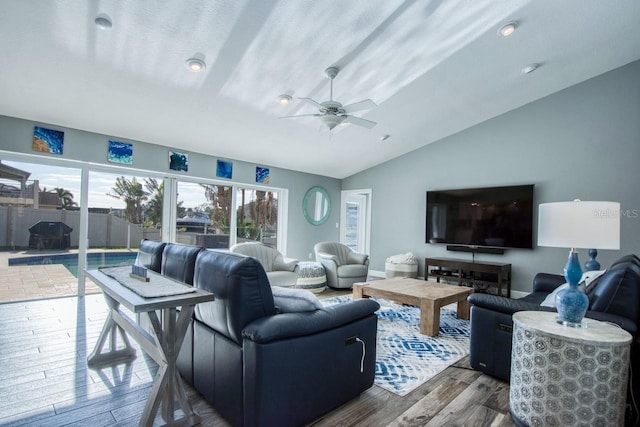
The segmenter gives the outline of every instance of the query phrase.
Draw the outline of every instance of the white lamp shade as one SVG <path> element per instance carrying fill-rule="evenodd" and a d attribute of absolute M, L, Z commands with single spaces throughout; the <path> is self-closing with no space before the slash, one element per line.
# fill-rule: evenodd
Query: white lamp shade
<path fill-rule="evenodd" d="M 594 201 L 571 201 L 565 202 L 544 203 L 539 205 L 538 222 L 538 246 L 577 248 L 614 249 L 620 249 L 620 204 L 616 202 Z"/>

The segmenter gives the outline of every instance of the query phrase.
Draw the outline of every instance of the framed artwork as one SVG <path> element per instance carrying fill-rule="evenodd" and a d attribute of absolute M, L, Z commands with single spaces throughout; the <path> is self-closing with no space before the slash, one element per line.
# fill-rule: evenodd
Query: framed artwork
<path fill-rule="evenodd" d="M 169 153 L 169 166 L 171 170 L 186 172 L 188 171 L 188 156 L 187 154 L 171 151 Z"/>
<path fill-rule="evenodd" d="M 258 183 L 269 184 L 270 179 L 269 178 L 269 170 L 268 168 L 256 167 L 256 182 Z"/>
<path fill-rule="evenodd" d="M 108 156 L 107 160 L 110 162 L 124 164 L 132 164 L 132 144 L 109 140 L 108 144 Z"/>
<path fill-rule="evenodd" d="M 35 126 L 34 130 L 32 150 L 52 154 L 63 155 L 64 132 Z"/>
<path fill-rule="evenodd" d="M 217 160 L 216 176 L 218 177 L 230 179 L 232 178 L 232 174 L 233 164 L 234 163 L 226 161 L 222 160 Z"/>

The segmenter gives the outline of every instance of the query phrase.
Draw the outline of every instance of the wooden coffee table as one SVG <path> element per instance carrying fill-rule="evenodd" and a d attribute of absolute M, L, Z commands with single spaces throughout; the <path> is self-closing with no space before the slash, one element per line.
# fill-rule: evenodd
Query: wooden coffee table
<path fill-rule="evenodd" d="M 472 288 L 409 278 L 392 278 L 353 284 L 353 299 L 368 297 L 376 297 L 385 298 L 401 304 L 406 304 L 418 306 L 421 314 L 420 325 L 420 333 L 431 336 L 438 336 L 440 321 L 440 308 L 452 303 L 457 302 L 457 317 L 469 321 L 470 305 L 466 298 L 473 292 Z"/>

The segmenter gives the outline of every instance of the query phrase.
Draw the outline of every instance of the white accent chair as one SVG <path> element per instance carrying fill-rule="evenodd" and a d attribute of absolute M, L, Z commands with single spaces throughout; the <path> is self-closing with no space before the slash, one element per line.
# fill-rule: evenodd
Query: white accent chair
<path fill-rule="evenodd" d="M 262 265 L 272 286 L 289 287 L 294 287 L 298 279 L 298 260 L 294 259 L 286 258 L 277 250 L 259 242 L 247 242 L 234 245 L 230 248 L 230 252 L 250 256 L 257 259 Z"/>
<path fill-rule="evenodd" d="M 352 288 L 353 283 L 366 281 L 368 273 L 369 255 L 357 253 L 347 246 L 337 242 L 319 242 L 314 247 L 316 261 L 321 263 L 324 267 L 326 272 L 328 286 L 333 288 L 344 289 Z"/>

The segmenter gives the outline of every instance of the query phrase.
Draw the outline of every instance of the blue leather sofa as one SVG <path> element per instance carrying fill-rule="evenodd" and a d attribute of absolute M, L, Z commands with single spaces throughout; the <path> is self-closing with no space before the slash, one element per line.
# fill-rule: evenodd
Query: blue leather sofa
<path fill-rule="evenodd" d="M 555 311 L 555 309 L 539 305 L 556 287 L 566 282 L 563 276 L 544 273 L 535 275 L 532 293 L 521 299 L 511 299 L 488 294 L 476 293 L 469 296 L 468 300 L 471 304 L 471 322 L 469 362 L 472 367 L 489 375 L 506 381 L 510 378 L 513 313 L 521 311 Z M 640 314 L 640 259 L 635 255 L 627 255 L 614 262 L 593 286 L 588 294 L 589 306 L 586 317 L 597 320 L 615 323 L 630 333 L 634 338 L 634 344 L 639 336 Z M 632 349 L 632 358 L 638 351 L 633 344 Z"/>
<path fill-rule="evenodd" d="M 166 243 L 143 239 L 140 244 L 136 260 L 136 264 L 149 269 L 157 273 L 161 273 L 162 260 L 162 256 Z"/>
<path fill-rule="evenodd" d="M 322 308 L 307 308 L 303 311 L 283 312 L 276 305 L 266 273 L 257 259 L 225 251 L 209 250 L 191 246 L 142 241 L 138 264 L 156 266 L 160 257 L 161 272 L 188 283 L 193 270 L 193 286 L 215 293 L 215 301 L 196 305 L 193 318 L 178 357 L 178 369 L 183 379 L 192 385 L 233 426 L 301 426 L 356 397 L 373 385 L 375 371 L 377 318 L 375 312 L 380 306 L 374 301 L 364 299 Z"/>

